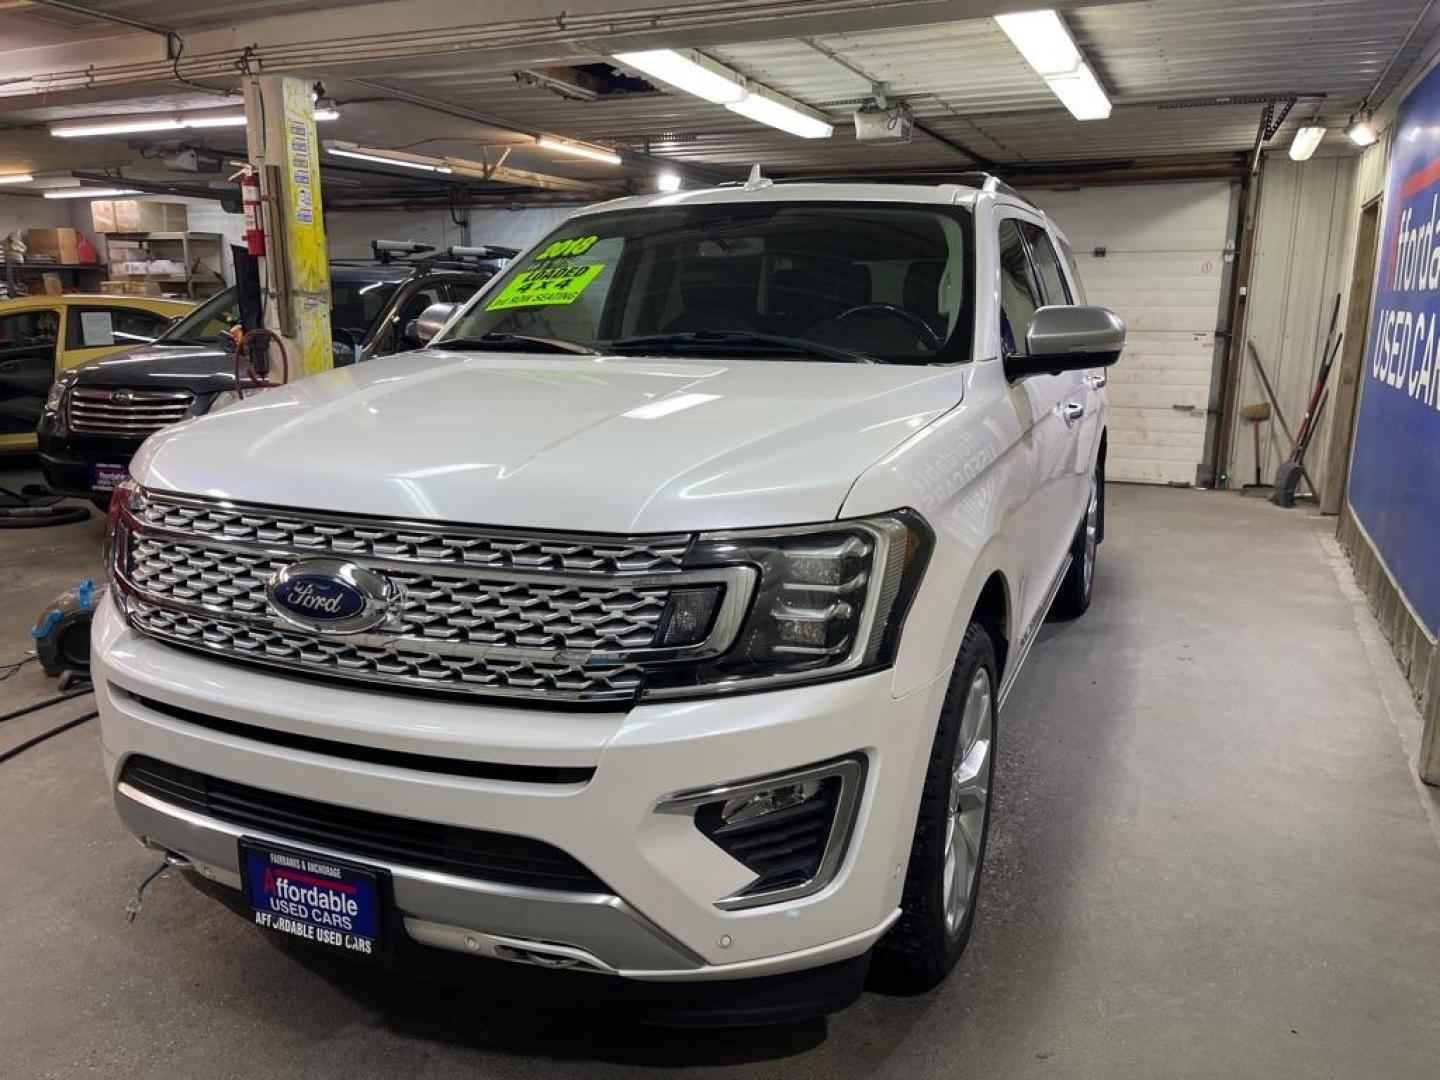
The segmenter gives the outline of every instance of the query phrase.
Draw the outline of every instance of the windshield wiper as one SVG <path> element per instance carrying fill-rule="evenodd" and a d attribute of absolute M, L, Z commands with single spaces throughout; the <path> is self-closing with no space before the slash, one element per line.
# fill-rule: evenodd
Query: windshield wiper
<path fill-rule="evenodd" d="M 595 350 L 579 343 L 566 340 L 496 331 L 491 331 L 475 337 L 463 337 L 446 339 L 432 343 L 435 348 L 474 351 L 490 350 L 526 351 L 583 355 L 595 355 Z"/>
<path fill-rule="evenodd" d="M 724 351 L 735 346 L 754 345 L 773 346 L 812 359 L 816 358 L 853 363 L 875 363 L 872 358 L 860 352 L 810 341 L 806 339 L 745 330 L 703 330 L 663 334 L 644 335 L 622 338 L 610 343 L 609 348 L 615 352 L 643 351 L 654 349 L 666 349 Z"/>

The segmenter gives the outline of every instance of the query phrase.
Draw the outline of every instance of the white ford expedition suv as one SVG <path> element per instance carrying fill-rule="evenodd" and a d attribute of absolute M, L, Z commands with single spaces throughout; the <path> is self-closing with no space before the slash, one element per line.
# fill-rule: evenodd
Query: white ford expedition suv
<path fill-rule="evenodd" d="M 935 186 L 752 182 L 742 186 L 620 200 L 577 212 L 458 311 L 430 311 L 418 327 L 428 347 L 279 387 L 150 438 L 112 504 L 106 543 L 113 586 L 93 625 L 93 665 L 108 776 L 125 826 L 266 929 L 399 969 L 553 995 L 564 990 L 670 1022 L 742 1022 L 821 1014 L 849 1003 L 870 973 L 909 990 L 936 984 L 956 962 L 971 929 L 985 850 L 999 711 L 1048 609 L 1085 610 L 1104 519 L 1105 373 L 1123 348 L 1124 325 L 1084 300 L 1063 235 L 1033 206 L 993 180 Z"/>

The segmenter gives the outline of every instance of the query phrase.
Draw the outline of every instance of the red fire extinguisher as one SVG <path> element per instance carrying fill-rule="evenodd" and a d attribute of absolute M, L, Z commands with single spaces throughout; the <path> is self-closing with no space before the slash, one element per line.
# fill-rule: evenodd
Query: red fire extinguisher
<path fill-rule="evenodd" d="M 257 173 L 248 167 L 241 175 L 240 181 L 244 224 L 244 238 L 248 254 L 252 256 L 262 256 L 266 255 L 265 235 L 263 230 L 262 199 L 259 179 Z"/>

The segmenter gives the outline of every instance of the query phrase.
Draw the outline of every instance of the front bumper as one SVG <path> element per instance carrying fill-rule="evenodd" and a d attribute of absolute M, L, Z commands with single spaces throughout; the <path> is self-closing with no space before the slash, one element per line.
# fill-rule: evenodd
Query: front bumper
<path fill-rule="evenodd" d="M 441 949 L 527 963 L 566 955 L 583 969 L 652 981 L 747 979 L 827 966 L 865 954 L 896 918 L 924 770 L 945 686 L 943 678 L 897 700 L 889 672 L 813 686 L 726 698 L 637 706 L 626 712 L 577 712 L 430 700 L 281 677 L 200 656 L 137 636 L 107 599 L 96 616 L 92 652 L 106 763 L 121 818 L 137 837 L 190 859 L 198 872 L 223 887 L 240 887 L 236 826 L 175 807 L 119 782 L 126 758 L 135 754 L 269 791 L 416 820 L 532 837 L 576 857 L 607 886 L 606 893 L 577 893 L 509 886 L 390 863 L 395 908 L 409 939 Z M 844 860 L 829 885 L 810 895 L 740 911 L 716 906 L 755 876 L 699 832 L 690 816 L 656 811 L 669 796 L 857 754 L 866 760 L 864 787 Z M 266 741 L 268 731 L 395 752 L 500 764 L 594 770 L 587 783 L 536 783 L 483 779 L 368 762 Z M 188 723 L 175 708 L 221 718 L 226 730 Z M 317 852 L 375 864 L 341 850 L 299 844 Z M 270 834 L 262 838 L 297 846 L 291 837 Z"/>
<path fill-rule="evenodd" d="M 108 465 L 128 465 L 143 440 L 135 440 L 64 437 L 42 433 L 38 436 L 38 456 L 43 477 L 47 486 L 56 491 L 72 496 L 86 498 L 94 494 L 91 482 L 91 466 L 99 464 Z"/>

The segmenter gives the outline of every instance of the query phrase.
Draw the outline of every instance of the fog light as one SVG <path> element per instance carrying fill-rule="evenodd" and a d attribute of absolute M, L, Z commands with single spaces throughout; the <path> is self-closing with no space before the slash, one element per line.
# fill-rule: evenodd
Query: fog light
<path fill-rule="evenodd" d="M 693 813 L 696 828 L 719 848 L 755 874 L 754 879 L 737 892 L 716 902 L 718 907 L 731 911 L 805 896 L 824 887 L 840 868 L 854 824 L 864 773 L 863 759 L 855 756 L 765 778 L 675 796 L 657 807 L 661 813 Z"/>
<path fill-rule="evenodd" d="M 722 806 L 720 815 L 724 825 L 734 824 L 799 805 L 819 795 L 822 789 L 820 781 L 806 781 L 728 800 Z"/>

